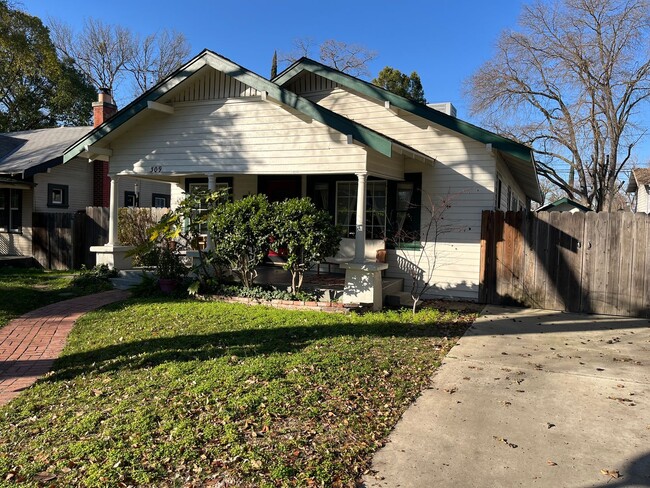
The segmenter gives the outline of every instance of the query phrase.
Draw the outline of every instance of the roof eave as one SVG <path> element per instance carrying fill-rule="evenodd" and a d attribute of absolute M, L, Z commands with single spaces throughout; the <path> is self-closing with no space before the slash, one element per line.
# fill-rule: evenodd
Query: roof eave
<path fill-rule="evenodd" d="M 381 134 L 316 104 L 238 65 L 230 60 L 211 51 L 204 50 L 180 69 L 122 109 L 110 119 L 73 144 L 64 151 L 63 162 L 65 163 L 83 152 L 85 147 L 96 143 L 112 131 L 139 113 L 147 107 L 147 102 L 157 100 L 174 87 L 188 78 L 205 65 L 209 65 L 250 86 L 268 93 L 271 98 L 304 114 L 346 135 L 350 135 L 356 140 L 389 157 L 392 155 L 392 142 Z"/>
<path fill-rule="evenodd" d="M 536 182 L 535 188 L 531 188 L 528 197 L 537 202 L 543 201 L 531 148 L 525 145 L 498 135 L 462 120 L 426 106 L 412 101 L 372 84 L 333 69 L 308 58 L 301 58 L 271 80 L 279 85 L 284 85 L 304 70 L 311 72 L 354 90 L 364 95 L 384 102 L 388 101 L 396 107 L 414 114 L 449 129 L 486 144 L 491 144 L 493 148 L 529 164 L 531 173 L 534 173 Z"/>

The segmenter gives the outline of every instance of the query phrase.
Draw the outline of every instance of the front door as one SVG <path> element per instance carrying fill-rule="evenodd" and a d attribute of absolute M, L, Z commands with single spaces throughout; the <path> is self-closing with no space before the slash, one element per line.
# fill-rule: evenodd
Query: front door
<path fill-rule="evenodd" d="M 301 176 L 297 175 L 276 175 L 271 176 L 258 176 L 258 192 L 267 195 L 269 201 L 271 202 L 282 201 L 291 198 L 300 198 L 302 195 L 301 180 Z"/>

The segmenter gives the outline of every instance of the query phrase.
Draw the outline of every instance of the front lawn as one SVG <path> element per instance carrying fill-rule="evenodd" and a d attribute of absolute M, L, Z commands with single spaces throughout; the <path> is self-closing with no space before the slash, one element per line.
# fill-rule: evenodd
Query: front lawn
<path fill-rule="evenodd" d="M 0 319 L 0 328 L 12 319 L 34 309 L 59 301 L 94 292 L 100 290 L 84 287 L 72 286 L 73 274 L 69 271 L 47 271 L 35 269 L 0 268 Z"/>
<path fill-rule="evenodd" d="M 426 385 L 444 355 L 468 326 L 475 316 L 427 309 L 413 317 L 410 313 L 387 312 L 359 316 L 280 310 L 260 306 L 159 299 L 135 300 L 90 313 L 77 323 L 53 372 L 0 410 L 0 480 L 61 486 L 353 486 L 369 465 L 371 454 L 381 445 L 405 409 Z"/>

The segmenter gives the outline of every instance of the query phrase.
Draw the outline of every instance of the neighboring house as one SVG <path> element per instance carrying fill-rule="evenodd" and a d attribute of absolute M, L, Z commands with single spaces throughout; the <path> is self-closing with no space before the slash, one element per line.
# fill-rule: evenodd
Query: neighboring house
<path fill-rule="evenodd" d="M 635 200 L 635 212 L 650 214 L 650 168 L 638 168 L 632 170 L 626 191 L 628 193 L 636 193 Z"/>
<path fill-rule="evenodd" d="M 530 201 L 542 201 L 530 149 L 425 105 L 415 103 L 304 57 L 270 81 L 207 49 L 70 147 L 64 153 L 64 162 L 78 157 L 93 158 L 100 154 L 108 156 L 112 181 L 125 176 L 175 183 L 177 196 L 199 184 L 211 188 L 229 186 L 235 199 L 261 191 L 274 200 L 307 195 L 333 215 L 348 237 L 355 237 L 357 262 L 347 266 L 346 289 L 372 289 L 375 304 L 377 276 L 409 277 L 421 245 L 431 252 L 433 242 L 412 242 L 408 249 L 388 250 L 388 264 L 363 262 L 365 239 L 390 238 L 396 231 L 406 228 L 417 230 L 428 217 L 420 206 L 430 196 L 434 201 L 450 193 L 453 197 L 446 219 L 456 222 L 456 232 L 442 236 L 436 248 L 438 258 L 431 295 L 476 299 L 478 295 L 481 213 L 482 209 L 529 208 Z M 105 253 L 106 262 L 118 263 L 121 249 L 113 223 Z M 366 210 L 357 214 L 358 200 Z"/>
<path fill-rule="evenodd" d="M 88 133 L 93 127 L 60 127 L 0 134 L 0 255 L 32 256 L 32 213 L 72 213 L 90 206 L 109 206 L 107 166 L 101 161 L 89 162 L 88 158 L 75 157 L 63 166 L 63 152 L 65 148 Z M 137 178 L 127 178 L 120 182 L 118 205 L 123 206 L 134 206 L 137 186 L 140 206 L 155 206 L 168 207 L 170 203 L 170 184 Z M 104 115 L 96 107 L 95 117 Z"/>
<path fill-rule="evenodd" d="M 536 212 L 540 212 L 544 211 L 549 212 L 554 211 L 575 213 L 578 212 L 588 212 L 593 210 L 577 202 L 566 197 L 554 201 L 550 202 L 535 209 Z"/>

